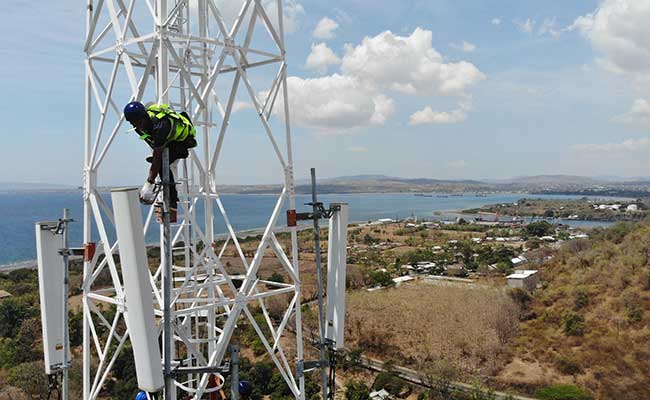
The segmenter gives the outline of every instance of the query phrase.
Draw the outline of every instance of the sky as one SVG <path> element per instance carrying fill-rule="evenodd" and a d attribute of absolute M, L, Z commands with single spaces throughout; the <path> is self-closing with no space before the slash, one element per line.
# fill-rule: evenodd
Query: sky
<path fill-rule="evenodd" d="M 507 0 L 416 0 L 401 2 L 377 0 L 284 1 L 291 118 L 296 178 L 306 177 L 311 166 L 323 177 L 364 174 L 451 179 L 496 179 L 539 174 L 570 174 L 588 176 L 648 176 L 650 161 L 650 0 L 555 0 L 533 1 Z M 0 7 L 5 18 L 0 30 L 0 50 L 5 58 L 0 65 L 0 109 L 4 127 L 0 181 L 80 184 L 83 158 L 85 6 L 78 0 L 35 2 L 5 0 Z M 279 182 L 277 168 L 266 168 L 273 155 L 260 127 L 247 120 L 233 127 L 233 136 L 226 143 L 219 183 L 246 184 Z M 101 176 L 105 184 L 136 183 L 145 178 L 143 158 L 148 149 L 132 136 L 120 134 L 115 152 L 108 157 Z M 245 101 L 241 101 L 242 118 L 256 119 Z"/>

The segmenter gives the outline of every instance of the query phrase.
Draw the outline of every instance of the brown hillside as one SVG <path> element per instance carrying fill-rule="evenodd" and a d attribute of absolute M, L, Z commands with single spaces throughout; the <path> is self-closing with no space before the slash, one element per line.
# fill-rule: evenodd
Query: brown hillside
<path fill-rule="evenodd" d="M 535 293 L 529 311 L 529 320 L 521 325 L 514 363 L 520 363 L 519 383 L 538 384 L 551 383 L 547 380 L 574 382 L 591 390 L 598 399 L 646 399 L 650 398 L 650 298 L 650 223 L 646 222 L 637 225 L 621 224 L 608 230 L 598 231 L 593 241 L 574 241 L 565 245 L 543 269 L 544 287 Z M 512 365 L 502 371 L 501 379 L 512 383 Z M 525 375 L 526 367 L 535 366 L 546 373 Z"/>

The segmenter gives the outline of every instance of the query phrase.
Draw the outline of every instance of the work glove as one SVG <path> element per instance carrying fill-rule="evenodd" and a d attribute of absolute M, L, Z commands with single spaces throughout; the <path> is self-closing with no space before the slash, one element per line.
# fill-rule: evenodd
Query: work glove
<path fill-rule="evenodd" d="M 155 189 L 155 185 L 147 181 L 144 184 L 140 190 L 139 197 L 140 197 L 140 201 L 141 203 L 150 205 L 151 203 L 152 205 L 155 200 L 156 196 Z"/>

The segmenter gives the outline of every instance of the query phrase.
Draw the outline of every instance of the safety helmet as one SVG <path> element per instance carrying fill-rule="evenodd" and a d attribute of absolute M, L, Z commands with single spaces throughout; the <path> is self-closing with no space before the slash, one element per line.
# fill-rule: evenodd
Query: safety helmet
<path fill-rule="evenodd" d="M 127 104 L 124 108 L 124 116 L 127 121 L 131 122 L 140 118 L 148 116 L 145 106 L 141 103 L 136 101 L 134 101 Z"/>
<path fill-rule="evenodd" d="M 141 391 L 136 395 L 135 400 L 147 400 L 147 394 L 143 391 Z"/>
<path fill-rule="evenodd" d="M 243 396 L 249 396 L 252 394 L 253 388 L 250 382 L 243 380 L 239 382 L 239 394 Z"/>

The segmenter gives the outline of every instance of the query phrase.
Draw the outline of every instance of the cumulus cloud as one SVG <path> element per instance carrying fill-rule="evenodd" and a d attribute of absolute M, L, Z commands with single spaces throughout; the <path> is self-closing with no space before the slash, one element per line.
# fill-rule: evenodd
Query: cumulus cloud
<path fill-rule="evenodd" d="M 520 32 L 531 34 L 535 28 L 536 22 L 530 18 L 528 18 L 524 21 L 518 20 L 516 19 L 513 21 L 518 30 L 522 31 Z"/>
<path fill-rule="evenodd" d="M 306 63 L 307 67 L 320 73 L 325 73 L 329 65 L 341 64 L 341 59 L 324 43 L 319 43 L 311 46 L 311 51 L 307 58 Z"/>
<path fill-rule="evenodd" d="M 410 116 L 409 125 L 434 124 L 453 124 L 462 122 L 466 120 L 467 114 L 472 109 L 471 98 L 467 96 L 459 102 L 458 107 L 451 111 L 435 111 L 429 106 L 427 106 L 421 110 L 417 111 Z"/>
<path fill-rule="evenodd" d="M 288 82 L 290 93 L 290 103 L 292 111 L 292 118 L 297 124 L 315 129 L 321 133 L 329 134 L 346 133 L 358 128 L 373 125 L 383 124 L 395 109 L 393 100 L 373 90 L 367 86 L 355 77 L 336 74 L 324 77 L 311 79 L 304 79 L 297 77 L 289 77 Z"/>
<path fill-rule="evenodd" d="M 342 70 L 344 74 L 358 77 L 372 85 L 409 94 L 426 94 L 437 93 L 445 95 L 458 95 L 477 83 L 485 79 L 485 75 L 475 66 L 471 63 L 464 61 L 453 63 L 445 61 L 441 54 L 432 47 L 432 32 L 418 27 L 409 37 L 398 36 L 389 31 L 381 33 L 374 37 L 366 37 L 358 46 L 346 45 L 345 55 L 342 60 Z"/>
<path fill-rule="evenodd" d="M 650 16 L 650 0 L 603 0 L 596 10 L 591 13 L 577 18 L 569 30 L 577 30 L 590 42 L 592 46 L 601 56 L 598 61 L 601 66 L 612 72 L 633 74 L 638 77 L 646 76 L 650 70 Z"/>
<path fill-rule="evenodd" d="M 323 17 L 318 23 L 316 27 L 313 32 L 313 36 L 318 39 L 330 39 L 334 37 L 334 31 L 340 26 L 337 22 L 327 17 Z"/>
<path fill-rule="evenodd" d="M 634 102 L 630 110 L 623 115 L 617 116 L 612 119 L 613 121 L 618 122 L 629 124 L 634 124 L 645 125 L 650 126 L 650 101 L 643 99 L 638 99 L 634 101 Z"/>
<path fill-rule="evenodd" d="M 501 20 L 500 18 L 496 17 L 491 20 L 491 23 L 496 26 L 500 25 L 502 21 Z"/>
<path fill-rule="evenodd" d="M 452 43 L 449 46 L 453 48 L 465 52 L 473 52 L 477 49 L 475 45 L 471 43 L 466 41 L 462 41 L 460 44 Z"/>
<path fill-rule="evenodd" d="M 431 124 L 452 124 L 462 122 L 466 120 L 467 116 L 464 110 L 460 109 L 456 109 L 449 112 L 445 111 L 434 111 L 430 106 L 426 106 L 425 108 L 416 112 L 410 116 L 410 125 Z"/>
<path fill-rule="evenodd" d="M 466 118 L 469 107 L 466 100 L 471 98 L 470 89 L 487 77 L 475 66 L 467 61 L 449 62 L 432 47 L 432 32 L 418 28 L 409 36 L 399 36 L 387 31 L 372 37 L 367 37 L 358 45 L 345 45 L 345 52 L 341 58 L 339 71 L 329 75 L 311 79 L 292 77 L 288 79 L 293 121 L 298 125 L 325 134 L 348 133 L 365 127 L 384 125 L 395 112 L 396 104 L 390 93 L 395 92 L 410 95 L 426 96 L 439 95 L 455 97 L 460 100 L 459 110 L 448 112 L 451 117 L 437 116 L 434 120 L 454 120 L 458 122 Z M 308 66 L 320 70 L 338 62 L 336 55 L 323 43 L 313 46 Z"/>
<path fill-rule="evenodd" d="M 650 149 L 650 138 L 640 138 L 638 139 L 628 139 L 618 143 L 590 144 L 579 144 L 573 145 L 569 148 L 574 152 L 587 153 L 610 153 L 614 152 L 623 153 L 641 151 Z"/>

